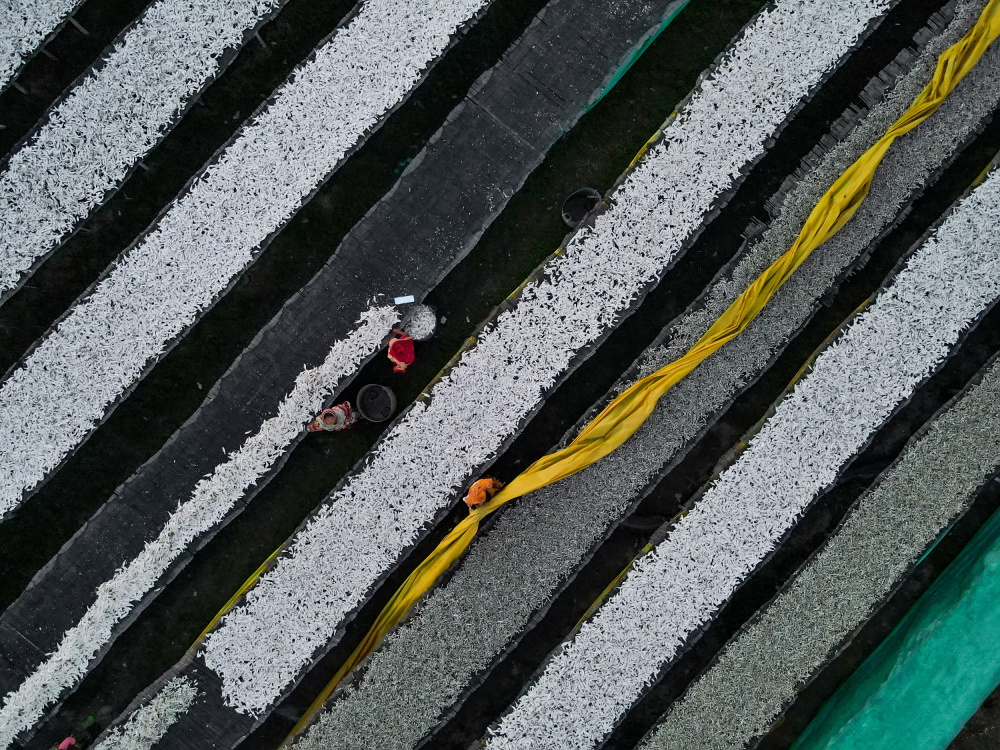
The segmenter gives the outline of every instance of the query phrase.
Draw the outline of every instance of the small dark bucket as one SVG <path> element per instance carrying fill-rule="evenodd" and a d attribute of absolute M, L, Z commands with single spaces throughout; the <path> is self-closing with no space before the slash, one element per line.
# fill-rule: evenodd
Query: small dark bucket
<path fill-rule="evenodd" d="M 592 188 L 581 188 L 566 198 L 562 206 L 561 212 L 564 223 L 571 229 L 576 228 L 581 223 L 588 213 L 596 207 L 602 199 L 601 193 Z"/>
<path fill-rule="evenodd" d="M 357 399 L 357 409 L 363 418 L 372 422 L 384 422 L 394 414 L 397 406 L 397 400 L 392 390 L 382 385 L 376 384 L 369 384 L 360 389 Z"/>

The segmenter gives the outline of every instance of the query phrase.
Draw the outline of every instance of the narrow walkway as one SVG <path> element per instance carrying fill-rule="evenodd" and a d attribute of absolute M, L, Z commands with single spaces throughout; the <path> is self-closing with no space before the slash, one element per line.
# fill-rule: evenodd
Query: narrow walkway
<path fill-rule="evenodd" d="M 886 600 L 901 587 L 923 556 L 971 505 L 984 482 L 1000 465 L 1000 447 L 995 438 L 1000 426 L 1000 366 L 995 356 L 957 397 L 948 403 L 908 444 L 906 450 L 853 507 L 842 525 L 783 587 L 780 593 L 727 644 L 710 668 L 686 691 L 644 743 L 645 750 L 728 750 L 735 747 L 754 747 L 805 685 L 812 682 Z M 836 598 L 836 608 L 823 605 Z"/>
<path fill-rule="evenodd" d="M 708 624 L 748 575 L 770 556 L 799 517 L 885 421 L 910 398 L 916 387 L 944 362 L 963 332 L 991 308 L 1000 293 L 1000 243 L 992 231 L 1000 217 L 995 198 L 1000 191 L 1000 173 L 994 173 L 943 220 L 936 232 L 920 245 L 876 298 L 817 359 L 811 370 L 781 403 L 742 453 L 648 556 L 638 563 L 613 594 L 564 647 L 556 652 L 492 732 L 490 747 L 560 747 L 569 736 L 581 747 L 599 743 L 662 670 Z"/>
<path fill-rule="evenodd" d="M 320 364 L 333 342 L 348 334 L 372 297 L 413 294 L 422 299 L 470 248 L 563 132 L 567 131 L 638 49 L 680 7 L 676 1 L 582 4 L 555 0 L 488 76 L 483 78 L 389 194 L 353 230 L 324 269 L 283 310 L 212 391 L 202 408 L 79 532 L 0 619 L 0 650 L 11 655 L 0 667 L 0 694 L 15 689 L 58 645 L 65 632 L 78 622 L 93 602 L 97 587 L 137 554 L 158 533 L 177 504 L 187 501 L 197 482 L 272 414 L 303 368 Z M 185 554 L 163 579 L 175 576 L 189 558 Z M 132 610 L 132 618 L 155 596 L 153 592 Z M 230 512 L 235 516 L 252 495 L 253 490 Z M 212 537 L 218 527 L 196 541 L 195 548 Z M 607 25 L 617 11 L 619 23 Z"/>
<path fill-rule="evenodd" d="M 333 637 L 344 608 L 355 602 L 371 584 L 364 578 L 372 573 L 372 567 L 388 562 L 386 553 L 368 563 L 368 557 L 355 554 L 349 564 L 344 559 L 348 545 L 353 543 L 356 552 L 358 540 L 384 531 L 391 540 L 393 558 L 397 553 L 396 544 L 409 533 L 414 522 L 426 521 L 431 505 L 454 495 L 447 487 L 460 484 L 453 475 L 460 469 L 465 475 L 477 467 L 441 467 L 439 440 L 433 458 L 428 451 L 429 436 L 453 438 L 468 420 L 459 417 L 443 419 L 455 407 L 441 391 L 455 392 L 469 377 L 494 382 L 495 388 L 490 391 L 490 408 L 499 407 L 497 415 L 490 413 L 489 428 L 492 434 L 488 438 L 477 428 L 476 439 L 463 463 L 482 464 L 484 445 L 489 444 L 488 454 L 518 424 L 524 413 L 510 414 L 516 410 L 530 409 L 537 390 L 536 380 L 546 378 L 546 384 L 556 383 L 566 370 L 567 348 L 582 348 L 582 342 L 592 343 L 601 331 L 611 327 L 615 316 L 634 296 L 634 285 L 651 283 L 645 275 L 635 279 L 635 269 L 642 266 L 641 259 L 660 268 L 684 246 L 683 241 L 701 225 L 710 191 L 723 191 L 722 183 L 730 187 L 732 178 L 716 180 L 716 174 L 731 160 L 753 160 L 741 150 L 728 149 L 716 158 L 694 159 L 671 174 L 672 158 L 683 159 L 670 146 L 688 141 L 701 143 L 702 128 L 714 127 L 713 133 L 731 135 L 715 118 L 740 117 L 742 104 L 733 112 L 719 113 L 698 108 L 705 102 L 690 105 L 697 113 L 676 127 L 679 132 L 667 136 L 669 146 L 660 149 L 624 181 L 616 194 L 620 201 L 599 222 L 593 234 L 578 242 L 564 258 L 554 262 L 544 280 L 528 288 L 516 305 L 497 319 L 497 325 L 484 334 L 479 344 L 442 382 L 426 410 L 415 410 L 398 423 L 364 470 L 352 475 L 351 480 L 377 486 L 389 469 L 385 466 L 395 452 L 385 444 L 408 430 L 423 437 L 412 437 L 416 445 L 406 447 L 431 477 L 425 478 L 422 471 L 410 471 L 413 476 L 406 484 L 406 501 L 414 506 L 403 511 L 390 504 L 386 492 L 369 494 L 358 488 L 351 497 L 337 497 L 341 502 L 328 501 L 303 533 L 304 537 L 326 539 L 323 544 L 311 544 L 308 538 L 294 545 L 266 575 L 266 579 L 250 594 L 247 604 L 239 606 L 208 639 L 208 648 L 214 657 L 219 657 L 216 668 L 228 674 L 225 686 L 213 675 L 201 684 L 206 693 L 190 712 L 181 717 L 176 724 L 177 742 L 188 741 L 205 721 L 203 711 L 213 711 L 213 731 L 224 725 L 232 725 L 234 732 L 253 721 L 225 706 L 220 691 L 227 691 L 252 709 L 266 711 L 276 696 L 294 682 L 299 669 L 312 653 L 315 644 L 322 653 L 324 640 Z M 645 233 L 655 231 L 656 227 L 634 223 L 633 206 L 642 204 L 643 190 L 658 194 L 648 181 L 669 172 L 656 187 L 671 201 L 688 201 L 698 207 L 681 213 L 680 219 L 665 209 L 661 215 L 671 216 L 680 226 L 671 227 L 661 247 L 652 247 Z M 799 80 L 793 91 L 779 97 L 766 121 L 757 121 L 750 151 L 759 147 L 758 137 L 764 129 L 769 133 L 786 118 L 796 102 L 839 60 L 857 37 L 844 36 L 837 42 L 848 46 L 835 51 L 829 48 L 830 58 L 813 61 L 813 68 Z M 574 285 L 576 274 L 588 273 L 592 285 L 600 287 L 602 301 L 610 299 L 605 305 L 592 305 L 573 310 L 570 302 L 580 287 Z M 510 364 L 511 350 L 524 355 L 526 363 L 521 372 L 529 382 L 511 403 L 500 406 L 500 394 L 507 398 L 512 378 Z M 603 250 L 611 228 L 626 227 L 643 232 L 631 247 L 621 247 L 620 257 L 608 250 L 602 255 L 594 246 Z M 301 564 L 314 575 L 335 562 L 329 570 L 339 571 L 336 580 L 324 576 L 313 586 L 302 586 L 304 579 L 297 577 L 295 555 L 300 549 L 308 560 Z M 539 342 L 535 335 L 542 322 L 554 319 L 554 306 L 565 319 L 565 330 L 552 341 Z M 199 659 L 186 658 L 168 674 L 168 679 L 180 672 L 198 680 L 207 677 Z M 757 58 L 755 86 L 769 87 L 767 74 L 773 74 L 778 66 L 773 60 Z M 747 71 L 718 73 L 719 87 L 725 89 Z M 299 592 L 303 607 L 289 611 L 287 593 L 290 587 Z M 282 641 L 282 630 L 279 621 L 301 636 Z M 435 419 L 440 419 L 442 435 L 426 430 Z M 371 529 L 360 522 L 348 521 L 344 517 L 356 512 L 358 518 L 371 522 Z M 384 510 L 376 519 L 372 505 L 380 501 Z M 741 99 L 751 100 L 754 94 L 742 86 Z M 759 25 L 752 41 L 740 40 L 749 47 L 759 40 Z M 690 173 L 699 174 L 702 169 L 706 175 L 703 181 L 692 179 Z M 428 493 L 426 485 L 438 478 L 439 484 Z M 330 589 L 351 588 L 347 592 L 326 594 Z M 624 269 L 634 270 L 629 280 L 623 280 Z M 601 315 L 601 321 L 591 322 L 587 315 Z M 394 518 L 399 518 L 395 534 L 390 528 Z M 518 334 L 525 334 L 520 343 L 513 344 Z M 487 363 L 490 357 L 494 357 L 493 371 Z M 676 145 L 677 150 L 685 154 L 684 145 Z M 567 342 L 555 353 L 552 347 Z M 534 361 L 547 357 L 544 366 Z M 171 732 L 164 741 L 171 747 Z M 746 59 L 753 57 L 748 54 L 733 58 Z M 614 285 L 617 289 L 612 293 L 606 290 Z M 273 653 L 265 654 L 273 643 Z M 352 530 L 356 530 L 358 538 L 352 537 Z M 239 676 L 248 675 L 246 683 Z M 801 20 L 808 25 L 812 18 Z M 302 622 L 305 615 L 310 623 Z"/>
<path fill-rule="evenodd" d="M 964 101 L 956 101 L 943 116 L 944 125 L 902 143 L 873 188 L 863 213 L 824 248 L 823 270 L 792 278 L 773 303 L 779 310 L 767 313 L 744 343 L 734 341 L 666 395 L 638 434 L 599 464 L 525 498 L 511 507 L 461 564 L 442 591 L 432 595 L 396 637 L 373 660 L 361 682 L 340 700 L 303 747 L 348 747 L 352 744 L 378 746 L 402 735 L 418 741 L 439 719 L 480 685 L 485 673 L 526 635 L 537 642 L 539 635 L 532 630 L 596 545 L 687 451 L 708 425 L 722 419 L 733 399 L 766 370 L 818 305 L 831 283 L 854 266 L 872 239 L 901 214 L 924 185 L 928 171 L 935 171 L 986 115 L 982 110 L 971 112 Z M 937 54 L 970 26 L 978 3 L 966 2 L 973 10 L 934 40 L 904 84 L 898 84 L 888 104 L 880 106 L 788 193 L 786 208 L 754 249 L 738 256 L 692 310 L 665 330 L 662 338 L 670 341 L 677 328 L 693 328 L 728 304 L 727 289 L 734 294 L 745 286 L 743 278 L 732 279 L 736 269 L 763 264 L 786 249 L 786 238 L 803 220 L 815 201 L 847 162 L 861 154 L 925 83 Z M 663 361 L 663 353 L 656 344 L 637 366 L 627 372 L 622 388 Z M 478 646 L 473 651 L 447 636 L 447 622 L 462 621 Z M 988 82 L 997 73 L 994 66 L 978 71 L 976 80 Z M 969 87 L 966 101 L 976 100 L 979 90 Z M 495 694 L 508 684 L 501 678 L 491 689 Z M 704 298 L 713 299 L 707 317 Z M 458 743 L 449 735 L 442 746 Z M 416 696 L 400 702 L 400 695 Z"/>

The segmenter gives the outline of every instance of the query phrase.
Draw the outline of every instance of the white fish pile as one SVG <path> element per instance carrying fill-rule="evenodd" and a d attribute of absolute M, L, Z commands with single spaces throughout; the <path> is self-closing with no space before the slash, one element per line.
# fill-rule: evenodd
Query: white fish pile
<path fill-rule="evenodd" d="M 96 600 L 77 624 L 66 632 L 58 648 L 16 690 L 8 694 L 0 711 L 0 748 L 7 748 L 17 735 L 44 715 L 45 710 L 82 679 L 95 656 L 114 638 L 116 626 L 153 587 L 170 566 L 199 536 L 216 526 L 251 487 L 275 464 L 344 379 L 352 375 L 367 358 L 379 349 L 399 315 L 394 307 L 372 308 L 362 316 L 359 326 L 346 338 L 334 344 L 321 366 L 301 372 L 291 393 L 279 405 L 276 415 L 263 422 L 259 430 L 195 487 L 190 499 L 177 508 L 156 538 L 147 543 L 143 551 L 98 588 Z"/>
<path fill-rule="evenodd" d="M 629 443 L 590 468 L 517 501 L 480 536 L 445 582 L 426 597 L 417 611 L 365 663 L 363 673 L 333 700 L 314 725 L 295 744 L 296 750 L 353 750 L 358 747 L 407 748 L 417 746 L 468 689 L 474 689 L 495 659 L 519 640 L 593 548 L 660 473 L 750 378 L 766 369 L 775 352 L 801 324 L 836 277 L 891 222 L 911 194 L 978 123 L 988 118 L 1000 99 L 1000 54 L 984 58 L 928 125 L 896 145 L 880 168 L 861 212 L 823 250 L 789 280 L 751 327 L 669 391 Z M 711 322 L 701 315 L 704 309 L 720 314 L 731 301 L 728 287 L 743 282 L 733 297 L 790 244 L 814 204 L 847 165 L 863 153 L 905 109 L 930 78 L 938 53 L 956 41 L 974 22 L 986 0 L 960 0 L 953 23 L 929 42 L 905 79 L 794 187 L 783 204 L 781 216 L 743 258 L 737 273 L 717 275 L 709 304 L 682 318 L 682 329 L 697 338 Z M 710 729 L 689 731 L 691 749 L 708 750 Z M 741 706 L 749 705 L 750 675 L 730 692 Z M 728 706 L 706 718 L 706 724 L 741 714 Z M 643 357 L 643 366 L 652 358 L 663 365 L 659 346 Z M 711 697 L 721 693 L 717 684 L 701 705 L 714 706 Z M 636 379 L 631 371 L 622 381 L 621 389 Z M 455 627 L 460 627 L 465 637 L 455 640 Z M 788 305 L 788 297 L 802 300 L 801 305 Z"/>
<path fill-rule="evenodd" d="M 857 631 L 939 537 L 943 529 L 967 507 L 981 485 L 1000 465 L 1000 364 L 994 364 L 968 394 L 931 424 L 926 435 L 918 439 L 860 500 L 839 529 L 765 608 L 728 644 L 714 664 L 688 690 L 646 742 L 643 750 L 742 750 L 767 731 L 800 690 Z"/>
<path fill-rule="evenodd" d="M 404 321 L 404 325 L 405 331 L 418 341 L 423 341 L 429 339 L 434 333 L 437 327 L 437 316 L 433 307 L 421 304 L 413 306 Z"/>
<path fill-rule="evenodd" d="M 472 17 L 489 0 L 459 0 L 429 5 L 418 0 L 367 0 L 357 15 L 328 42 L 278 92 L 275 102 L 241 130 L 215 163 L 205 169 L 186 194 L 179 198 L 160 222 L 127 253 L 93 291 L 72 310 L 0 388 L 0 517 L 6 514 L 91 432 L 94 426 L 176 336 L 186 329 L 254 258 L 255 250 L 300 207 L 307 196 L 330 175 L 351 148 L 418 83 L 423 71 L 445 49 L 458 26 Z"/>
<path fill-rule="evenodd" d="M 152 700 L 139 709 L 122 725 L 109 732 L 101 743 L 96 746 L 95 750 L 150 750 L 164 735 L 177 718 L 188 710 L 199 692 L 193 681 L 184 677 L 176 677 L 165 684 Z"/>
<path fill-rule="evenodd" d="M 276 0 L 159 0 L 146 11 L 140 21 L 119 40 L 112 52 L 50 112 L 49 117 L 25 146 L 12 155 L 0 180 L 0 294 L 16 286 L 36 260 L 54 248 L 111 193 L 172 126 L 185 106 L 215 75 L 222 53 L 240 45 L 246 32 L 278 4 Z"/>
<path fill-rule="evenodd" d="M 816 362 L 813 372 L 796 386 L 742 454 L 653 553 L 642 559 L 610 600 L 547 665 L 542 675 L 491 733 L 489 746 L 495 750 L 519 747 L 556 748 L 593 746 L 600 742 L 693 633 L 708 621 L 766 556 L 820 492 L 898 406 L 945 357 L 965 329 L 995 301 L 1000 288 L 1000 174 L 995 172 L 979 189 L 961 203 L 876 300 Z"/>
<path fill-rule="evenodd" d="M 83 0 L 13 0 L 0 4 L 0 90 L 12 78 L 26 60 L 59 25 L 68 16 L 82 4 Z"/>
<path fill-rule="evenodd" d="M 768 140 L 801 100 L 851 48 L 873 19 L 888 7 L 888 0 L 840 3 L 792 0 L 760 15 L 665 133 L 665 138 L 615 192 L 611 208 L 568 244 L 565 255 L 553 261 L 544 280 L 527 285 L 516 306 L 500 315 L 478 343 L 435 388 L 430 404 L 416 405 L 375 448 L 366 467 L 336 490 L 271 569 L 207 639 L 204 661 L 222 677 L 224 698 L 235 710 L 259 715 L 281 695 L 378 579 L 392 565 L 431 519 L 454 499 L 454 494 L 502 445 L 581 351 L 611 327 L 631 302 L 677 255 L 714 201 L 734 184 L 739 172 L 763 153 Z"/>

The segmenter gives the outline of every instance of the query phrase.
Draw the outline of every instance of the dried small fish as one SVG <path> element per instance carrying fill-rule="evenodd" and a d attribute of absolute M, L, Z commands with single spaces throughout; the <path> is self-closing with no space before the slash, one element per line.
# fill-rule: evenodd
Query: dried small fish
<path fill-rule="evenodd" d="M 81 0 L 47 0 L 46 2 L 24 3 L 7 3 L 0 7 L 0 88 L 4 87 L 17 71 L 69 14 L 75 11 L 81 4 Z"/>
<path fill-rule="evenodd" d="M 435 386 L 429 403 L 418 403 L 379 441 L 364 469 L 352 475 L 329 497 L 240 605 L 229 613 L 207 639 L 203 659 L 222 678 L 222 692 L 230 707 L 255 715 L 265 711 L 332 636 L 343 619 L 437 513 L 454 500 L 455 493 L 492 458 L 582 351 L 617 323 L 624 310 L 675 260 L 716 199 L 732 187 L 742 169 L 763 154 L 768 140 L 812 87 L 844 56 L 871 21 L 888 7 L 888 0 L 866 0 L 845 5 L 811 1 L 779 3 L 775 10 L 761 14 L 719 67 L 612 196 L 608 210 L 597 216 L 592 226 L 574 235 L 563 253 L 549 263 L 542 278 L 527 285 L 514 306 L 497 316 L 455 367 Z M 782 59 L 795 60 L 794 75 L 775 63 Z"/>
<path fill-rule="evenodd" d="M 900 583 L 948 524 L 966 509 L 975 493 L 1000 465 L 1000 443 L 995 439 L 1000 425 L 1000 365 L 994 364 L 960 401 L 934 421 L 923 436 L 916 440 L 862 497 L 833 536 L 724 649 L 708 671 L 692 685 L 645 742 L 644 750 L 740 750 L 765 733 L 798 693 L 847 642 Z"/>
<path fill-rule="evenodd" d="M 569 643 L 550 659 L 541 676 L 491 732 L 490 748 L 584 746 L 599 743 L 692 634 L 706 625 L 818 495 L 888 417 L 947 356 L 961 334 L 1000 294 L 1000 172 L 994 172 L 978 189 L 960 203 L 875 300 L 816 361 L 813 369 L 780 404 L 746 449 L 652 553 L 639 560 L 617 591 Z"/>
<path fill-rule="evenodd" d="M 429 6 L 414 0 L 367 0 L 358 13 L 276 92 L 274 102 L 241 129 L 218 158 L 200 173 L 187 192 L 177 198 L 160 221 L 122 256 L 90 294 L 72 309 L 0 388 L 0 518 L 17 505 L 63 458 L 85 439 L 113 405 L 177 336 L 181 335 L 227 288 L 233 279 L 252 262 L 259 247 L 339 165 L 348 151 L 418 83 L 426 67 L 444 51 L 457 28 L 487 4 L 488 0 L 461 0 Z"/>
<path fill-rule="evenodd" d="M 95 746 L 95 750 L 150 750 L 164 735 L 177 718 L 188 710 L 199 692 L 195 683 L 186 677 L 176 677 L 165 684 L 163 688 L 148 702 L 135 711 L 126 722 L 110 730 L 102 741 Z"/>
<path fill-rule="evenodd" d="M 255 434 L 195 486 L 192 496 L 174 511 L 157 537 L 148 542 L 142 552 L 97 588 L 97 596 L 80 621 L 65 633 L 57 649 L 14 691 L 7 696 L 0 711 L 0 747 L 6 748 L 19 732 L 35 723 L 54 702 L 82 679 L 95 656 L 111 641 L 116 627 L 156 584 L 174 561 L 205 533 L 217 525 L 243 496 L 289 448 L 340 383 L 354 375 L 363 362 L 381 347 L 388 332 L 400 317 L 394 307 L 371 308 L 360 317 L 359 325 L 348 337 L 334 344 L 321 366 L 305 370 L 297 378 L 292 392 L 280 403 L 276 415 L 266 420 Z"/>
<path fill-rule="evenodd" d="M 860 212 L 836 237 L 824 244 L 820 259 L 789 280 L 751 327 L 665 395 L 643 427 L 620 450 L 578 474 L 519 500 L 471 548 L 456 570 L 372 656 L 349 689 L 339 694 L 295 746 L 303 750 L 351 750 L 358 747 L 416 746 L 498 655 L 509 649 L 601 539 L 708 422 L 714 421 L 733 395 L 765 370 L 786 340 L 809 317 L 830 285 L 868 246 L 946 158 L 992 112 L 1000 98 L 1000 49 L 993 49 L 965 79 L 961 97 L 949 99 L 932 120 L 889 153 Z M 734 272 L 722 275 L 672 330 L 671 349 L 682 335 L 690 345 L 743 289 L 791 243 L 799 226 L 834 179 L 894 122 L 928 81 L 940 52 L 956 41 L 975 22 L 985 0 L 961 0 L 952 19 L 930 19 L 931 35 L 918 60 L 901 55 L 892 66 L 898 80 L 882 102 L 869 99 L 870 112 L 852 114 L 830 127 L 842 140 L 832 144 L 823 139 L 808 169 L 782 193 L 781 215 L 733 261 Z M 675 734 L 677 750 L 738 750 L 740 742 L 729 744 L 711 726 L 756 712 L 748 708 L 752 668 L 742 678 L 716 685 L 708 696 Z M 643 359 L 641 374 L 648 374 L 672 358 L 659 345 Z M 623 378 L 616 393 L 638 378 L 632 369 Z M 757 688 L 751 695 L 766 710 L 766 692 Z M 897 504 L 887 511 L 902 519 L 912 518 Z M 872 536 L 867 546 L 891 543 L 884 535 Z M 827 613 L 828 598 L 818 597 L 815 607 Z M 782 640 L 788 652 L 803 653 L 788 640 Z M 774 669 L 775 684 L 782 684 L 781 669 Z M 976 454 L 964 441 L 963 456 Z M 469 637 L 456 642 L 456 629 Z M 571 507 L 562 501 L 573 496 Z"/>
<path fill-rule="evenodd" d="M 220 58 L 226 51 L 241 47 L 245 34 L 278 5 L 278 0 L 162 0 L 152 5 L 89 75 L 52 108 L 49 118 L 10 159 L 0 179 L 0 293 L 15 287 L 37 260 L 55 248 L 114 190 L 122 184 L 134 166 L 166 135 L 185 107 L 218 71 Z M 0 45 L 6 27 L 0 17 Z M 65 1 L 38 5 L 76 5 Z"/>

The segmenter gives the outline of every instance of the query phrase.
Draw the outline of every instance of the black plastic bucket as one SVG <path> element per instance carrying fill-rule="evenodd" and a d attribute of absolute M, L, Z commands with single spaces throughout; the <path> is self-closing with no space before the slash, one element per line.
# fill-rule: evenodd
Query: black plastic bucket
<path fill-rule="evenodd" d="M 396 412 L 397 400 L 392 390 L 385 386 L 378 384 L 370 384 L 361 388 L 357 397 L 357 410 L 364 419 L 373 422 L 383 422 L 387 420 Z"/>
<path fill-rule="evenodd" d="M 596 207 L 602 199 L 601 193 L 592 188 L 581 188 L 566 198 L 562 205 L 561 213 L 564 223 L 570 228 L 576 228 L 581 223 L 588 213 Z"/>

